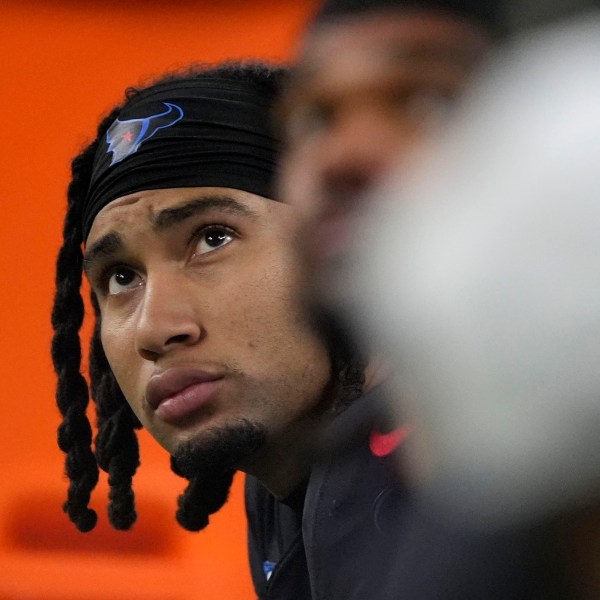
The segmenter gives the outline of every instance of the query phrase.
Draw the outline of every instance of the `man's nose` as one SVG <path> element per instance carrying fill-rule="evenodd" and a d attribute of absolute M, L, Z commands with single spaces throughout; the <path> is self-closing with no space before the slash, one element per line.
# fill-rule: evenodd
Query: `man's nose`
<path fill-rule="evenodd" d="M 203 338 L 204 330 L 198 314 L 199 300 L 197 290 L 194 291 L 192 282 L 182 276 L 148 277 L 144 295 L 138 314 L 135 331 L 135 342 L 137 351 L 144 359 L 154 361 L 178 348 L 195 345 Z"/>

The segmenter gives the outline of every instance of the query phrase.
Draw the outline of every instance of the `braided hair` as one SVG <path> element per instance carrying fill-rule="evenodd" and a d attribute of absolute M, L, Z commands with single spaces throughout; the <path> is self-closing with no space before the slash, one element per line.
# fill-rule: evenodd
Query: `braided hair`
<path fill-rule="evenodd" d="M 63 231 L 63 243 L 58 255 L 56 273 L 56 292 L 51 320 L 54 331 L 51 349 L 52 358 L 57 377 L 56 400 L 63 419 L 58 429 L 58 445 L 66 455 L 66 474 L 70 481 L 67 498 L 63 509 L 80 531 L 92 530 L 97 522 L 97 513 L 88 507 L 91 494 L 98 481 L 99 466 L 109 473 L 111 489 L 111 522 L 119 529 L 127 529 L 135 519 L 131 486 L 128 491 L 123 476 L 127 466 L 139 461 L 137 450 L 120 448 L 115 452 L 118 443 L 114 439 L 120 435 L 132 440 L 134 423 L 131 412 L 127 413 L 126 404 L 120 392 L 114 398 L 111 393 L 118 389 L 107 363 L 99 338 L 99 319 L 94 330 L 90 352 L 90 375 L 91 387 L 98 413 L 97 454 L 92 453 L 92 429 L 86 414 L 89 398 L 88 384 L 81 372 L 81 344 L 79 333 L 84 317 L 84 304 L 80 291 L 83 269 L 81 207 L 89 186 L 94 158 L 99 142 L 123 107 L 117 106 L 99 125 L 96 139 L 73 160 L 71 166 L 72 176 L 67 195 L 68 202 Z M 130 431 L 129 437 L 122 431 L 128 424 Z M 111 430 L 117 431 L 116 435 L 110 435 Z"/>
<path fill-rule="evenodd" d="M 63 242 L 58 255 L 56 273 L 56 291 L 52 313 L 53 336 L 51 350 L 53 363 L 57 376 L 56 400 L 62 417 L 58 430 L 58 445 L 66 455 L 65 470 L 70 483 L 63 509 L 80 531 L 89 531 L 95 527 L 98 515 L 89 506 L 91 494 L 97 483 L 100 469 L 108 473 L 109 495 L 108 516 L 113 528 L 128 530 L 136 520 L 135 502 L 132 484 L 140 460 L 136 430 L 142 425 L 132 411 L 117 383 L 104 352 L 100 336 L 101 316 L 96 298 L 92 291 L 91 303 L 94 309 L 95 321 L 89 352 L 89 387 L 81 371 L 81 343 L 79 333 L 84 317 L 84 304 L 81 294 L 84 234 L 82 224 L 82 207 L 89 189 L 96 152 L 107 131 L 129 101 L 142 91 L 165 83 L 216 77 L 254 83 L 273 100 L 283 84 L 285 69 L 252 62 L 247 63 L 227 62 L 215 67 L 194 66 L 186 70 L 168 74 L 145 88 L 129 88 L 125 94 L 125 101 L 113 109 L 99 124 L 95 139 L 72 161 L 67 208 L 63 230 Z M 216 490 L 211 490 L 210 499 L 202 482 L 192 477 L 178 502 L 177 519 L 185 529 L 196 531 L 208 525 L 208 515 L 218 511 L 226 500 L 234 472 L 229 469 L 218 483 Z M 86 415 L 90 394 L 95 404 L 97 419 L 97 432 L 92 451 L 92 427 Z M 351 373 L 354 381 L 360 368 L 348 369 L 346 364 L 340 373 Z M 183 475 L 172 460 L 173 472 Z M 352 386 L 352 396 L 359 387 L 359 383 Z"/>

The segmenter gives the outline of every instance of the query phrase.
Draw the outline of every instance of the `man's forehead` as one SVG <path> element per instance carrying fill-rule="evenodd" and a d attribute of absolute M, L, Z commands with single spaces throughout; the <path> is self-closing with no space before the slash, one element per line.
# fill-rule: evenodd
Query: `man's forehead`
<path fill-rule="evenodd" d="M 288 106 L 297 106 L 309 98 L 349 93 L 354 89 L 368 89 L 372 86 L 397 84 L 426 73 L 438 73 L 444 80 L 444 69 L 450 75 L 468 72 L 473 65 L 483 54 L 486 43 L 485 38 L 476 27 L 471 28 L 471 24 L 435 14 L 429 20 L 421 15 L 401 13 L 394 18 L 388 18 L 379 14 L 366 19 L 355 18 L 324 26 L 318 30 L 308 42 L 289 93 L 286 98 Z"/>
<path fill-rule="evenodd" d="M 483 49 L 488 39 L 482 27 L 460 18 L 435 12 L 408 12 L 396 10 L 343 18 L 316 28 L 306 41 L 300 60 L 299 76 L 307 78 L 317 75 L 320 70 L 329 66 L 332 70 L 363 61 L 403 61 L 424 56 L 434 56 L 438 53 L 440 58 L 447 56 L 451 59 L 464 53 L 471 55 Z"/>
<path fill-rule="evenodd" d="M 151 222 L 156 214 L 161 210 L 186 203 L 188 199 L 185 189 L 166 189 L 164 190 L 147 190 L 136 192 L 114 199 L 101 209 L 94 219 L 90 235 L 101 229 L 116 225 L 121 221 L 134 213 L 138 219 L 141 215 L 147 221 Z M 202 198 L 202 192 L 198 192 L 197 197 Z"/>

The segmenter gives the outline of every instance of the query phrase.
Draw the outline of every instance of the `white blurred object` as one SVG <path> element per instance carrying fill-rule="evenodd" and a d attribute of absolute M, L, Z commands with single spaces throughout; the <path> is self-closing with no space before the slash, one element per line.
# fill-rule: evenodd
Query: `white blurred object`
<path fill-rule="evenodd" d="M 397 407 L 418 424 L 408 448 L 415 485 L 444 509 L 475 524 L 495 526 L 542 516 L 600 496 L 600 17 L 595 11 L 571 21 L 524 36 L 503 50 L 462 105 L 450 129 L 411 176 L 388 181 L 357 250 L 359 299 L 356 322 L 379 348 L 388 351 L 396 372 L 395 397 L 413 399 Z"/>

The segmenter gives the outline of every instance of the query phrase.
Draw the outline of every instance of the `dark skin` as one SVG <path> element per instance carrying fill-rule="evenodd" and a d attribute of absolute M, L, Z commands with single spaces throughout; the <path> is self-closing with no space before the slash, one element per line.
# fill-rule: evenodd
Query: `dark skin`
<path fill-rule="evenodd" d="M 86 273 L 97 296 L 102 318 L 101 339 L 109 364 L 131 408 L 147 430 L 172 455 L 193 439 L 207 449 L 227 431 L 249 422 L 265 432 L 264 443 L 236 465 L 259 478 L 276 496 L 285 496 L 302 481 L 309 469 L 311 440 L 325 420 L 323 404 L 330 379 L 330 357 L 324 342 L 306 319 L 300 303 L 301 270 L 290 240 L 298 217 L 290 206 L 238 190 L 223 188 L 174 188 L 139 192 L 113 200 L 96 217 L 86 243 Z"/>
<path fill-rule="evenodd" d="M 369 197 L 364 195 L 390 170 L 402 171 L 416 157 L 464 91 L 492 44 L 492 40 L 482 27 L 470 21 L 429 11 L 390 10 L 340 18 L 317 27 L 305 39 L 294 78 L 280 109 L 280 117 L 286 126 L 288 147 L 282 171 L 281 185 L 283 197 L 302 211 L 304 224 L 301 236 L 320 299 L 332 288 L 331 280 L 344 265 L 349 250 L 360 235 L 360 215 Z M 570 582 L 576 582 L 578 590 L 570 590 L 569 597 L 593 600 L 600 598 L 600 509 L 593 506 L 563 515 L 551 522 L 563 553 L 559 560 Z"/>
<path fill-rule="evenodd" d="M 327 271 L 351 246 L 354 225 L 361 208 L 362 196 L 391 167 L 413 159 L 420 146 L 444 119 L 490 43 L 489 37 L 480 25 L 451 16 L 432 12 L 411 12 L 391 10 L 344 18 L 317 27 L 306 39 L 295 76 L 281 107 L 280 115 L 286 126 L 288 145 L 281 181 L 283 197 L 302 211 L 305 221 L 306 252 L 317 275 Z"/>

